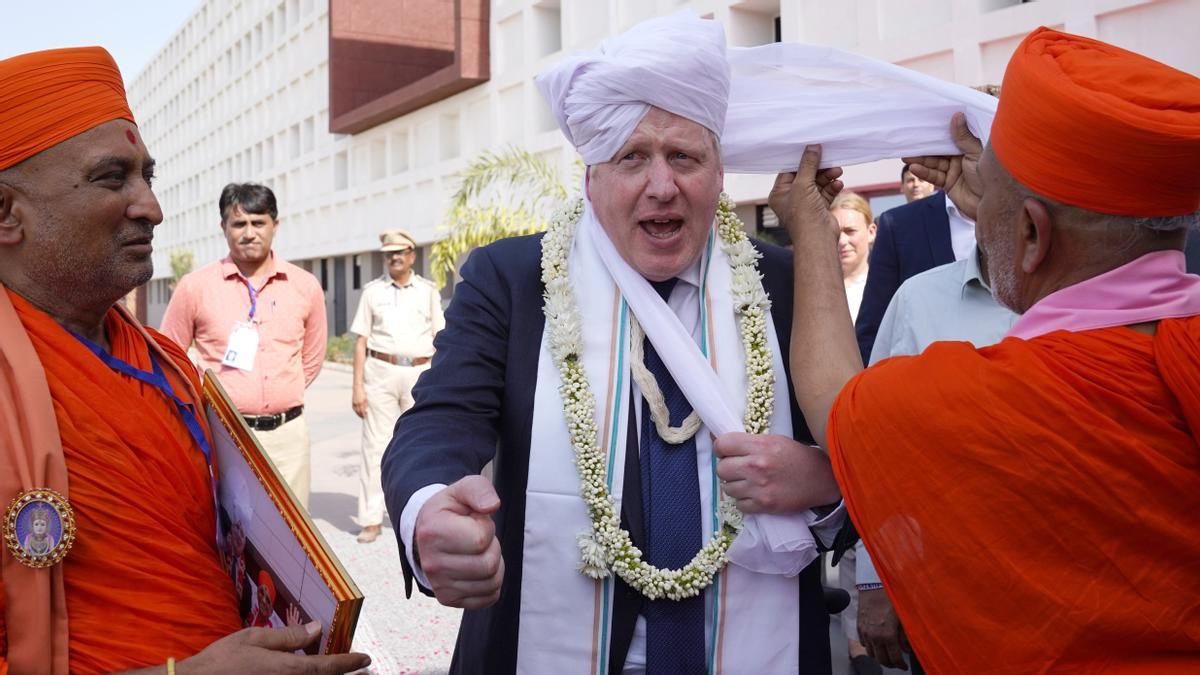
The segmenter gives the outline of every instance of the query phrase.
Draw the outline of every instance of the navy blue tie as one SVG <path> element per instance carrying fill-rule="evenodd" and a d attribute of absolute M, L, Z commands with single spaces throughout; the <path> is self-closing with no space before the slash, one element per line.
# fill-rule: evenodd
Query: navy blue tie
<path fill-rule="evenodd" d="M 640 460 L 644 522 L 646 537 L 644 556 L 647 562 L 661 568 L 677 569 L 687 564 L 702 547 L 702 523 L 695 437 L 676 445 L 669 444 L 658 435 L 647 403 L 643 399 L 640 435 Z M 647 600 L 643 607 L 643 616 L 646 621 L 646 671 L 648 675 L 700 674 L 705 672 L 705 620 L 703 599 L 701 595 L 683 600 Z M 648 339 L 644 343 L 645 366 L 656 380 L 663 394 L 672 426 L 678 426 L 693 410 Z M 668 298 L 676 280 L 652 283 L 664 300 Z"/>

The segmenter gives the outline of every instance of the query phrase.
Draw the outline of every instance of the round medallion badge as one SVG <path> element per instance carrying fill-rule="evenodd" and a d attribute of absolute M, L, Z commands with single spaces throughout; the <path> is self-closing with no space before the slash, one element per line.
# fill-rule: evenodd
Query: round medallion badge
<path fill-rule="evenodd" d="M 4 539 L 9 550 L 18 561 L 27 566 L 35 568 L 47 568 L 59 563 L 67 554 L 74 542 L 76 527 L 72 508 L 65 497 L 48 487 L 23 491 L 9 503 L 4 519 Z"/>

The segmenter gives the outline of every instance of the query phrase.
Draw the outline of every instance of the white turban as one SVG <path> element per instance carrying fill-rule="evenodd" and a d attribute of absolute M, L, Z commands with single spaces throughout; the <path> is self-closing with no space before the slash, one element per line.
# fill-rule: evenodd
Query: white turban
<path fill-rule="evenodd" d="M 694 121 L 720 136 L 724 126 L 730 87 L 730 79 L 723 28 L 716 22 L 683 13 L 642 22 L 623 34 L 604 41 L 598 49 L 582 51 L 547 69 L 535 81 L 556 116 L 559 126 L 589 166 L 610 161 L 628 139 L 651 105 Z"/>
<path fill-rule="evenodd" d="M 627 140 L 651 105 L 701 124 L 719 135 L 725 169 L 732 172 L 771 173 L 795 170 L 806 144 L 823 144 L 822 166 L 849 165 L 904 156 L 959 153 L 948 132 L 951 114 L 964 111 L 970 129 L 986 143 L 998 100 L 984 93 L 891 64 L 826 47 L 778 43 L 758 47 L 726 49 L 722 25 L 686 11 L 640 23 L 623 34 L 603 42 L 598 49 L 581 51 L 546 69 L 535 79 L 562 129 L 588 166 L 609 161 Z"/>

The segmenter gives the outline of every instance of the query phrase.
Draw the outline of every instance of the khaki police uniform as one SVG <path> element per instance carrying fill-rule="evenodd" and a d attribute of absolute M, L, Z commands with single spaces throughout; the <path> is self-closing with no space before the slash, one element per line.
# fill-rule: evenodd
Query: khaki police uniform
<path fill-rule="evenodd" d="M 414 272 L 404 286 L 396 284 L 387 273 L 365 285 L 350 331 L 367 339 L 367 357 L 364 364 L 363 387 L 368 401 L 363 430 L 357 524 L 363 527 L 382 524 L 384 503 L 380 475 L 381 458 L 390 440 L 398 417 L 413 405 L 412 390 L 420 374 L 425 371 L 434 352 L 433 337 L 445 325 L 440 296 L 435 285 Z"/>

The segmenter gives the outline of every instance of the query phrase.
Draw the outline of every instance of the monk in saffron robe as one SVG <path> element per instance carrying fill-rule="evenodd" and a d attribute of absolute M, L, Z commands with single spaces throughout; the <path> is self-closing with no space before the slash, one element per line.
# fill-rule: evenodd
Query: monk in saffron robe
<path fill-rule="evenodd" d="M 950 126 L 963 156 L 910 158 L 916 174 L 941 186 L 964 213 L 975 218 L 995 297 L 1023 316 L 1000 344 L 977 350 L 965 343 L 936 343 L 920 355 L 890 359 L 861 372 L 833 249 L 839 230 L 826 205 L 840 189 L 840 169 L 819 170 L 819 147 L 807 150 L 797 173 L 779 176 L 771 201 L 793 234 L 797 269 L 792 358 L 797 398 L 821 445 L 828 449 L 849 511 L 881 574 L 912 648 L 931 673 L 1139 672 L 1200 673 L 1200 342 L 1200 278 L 1184 273 L 1184 235 L 1200 221 L 1200 79 L 1102 42 L 1042 28 L 1025 38 L 1008 66 L 989 144 L 984 150 L 957 115 Z"/>
<path fill-rule="evenodd" d="M 150 278 L 153 229 L 163 217 L 150 185 L 154 167 L 126 102 L 120 74 L 108 53 L 96 47 L 26 54 L 0 63 L 0 243 L 0 507 L 31 490 L 53 490 L 65 497 L 74 515 L 74 542 L 63 559 L 46 568 L 32 565 L 5 546 L 0 577 L 0 675 L 116 672 L 173 673 L 175 658 L 187 673 L 265 672 L 345 673 L 368 665 L 365 655 L 299 656 L 291 653 L 318 638 L 320 625 L 241 630 L 234 590 L 222 566 L 217 540 L 212 468 L 204 452 L 211 439 L 204 424 L 197 375 L 182 349 L 161 335 L 142 327 L 117 301 Z M 55 513 L 55 547 L 71 528 L 65 517 Z"/>

